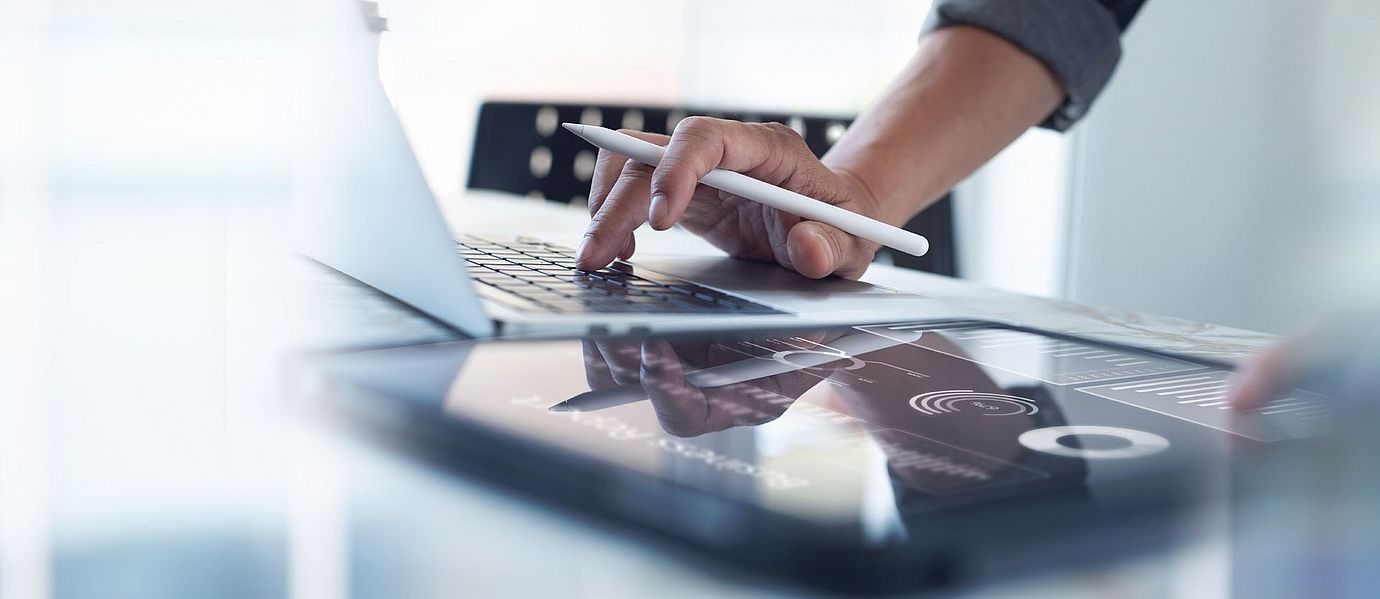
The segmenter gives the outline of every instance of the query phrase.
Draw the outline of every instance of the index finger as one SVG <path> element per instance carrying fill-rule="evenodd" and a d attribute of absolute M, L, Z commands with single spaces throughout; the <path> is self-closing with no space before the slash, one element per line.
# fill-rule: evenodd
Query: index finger
<path fill-rule="evenodd" d="M 677 437 L 691 437 L 704 433 L 709 411 L 708 401 L 701 390 L 686 381 L 684 368 L 679 356 L 668 342 L 660 340 L 648 340 L 641 345 L 640 367 L 642 385 L 650 400 L 659 422 L 665 431 Z"/>
<path fill-rule="evenodd" d="M 619 178 L 628 157 L 608 150 L 599 149 L 592 178 L 589 199 L 589 211 L 591 215 L 596 214 L 607 198 Z M 663 146 L 667 144 L 670 138 L 664 135 L 620 128 L 619 132 Z"/>
<path fill-rule="evenodd" d="M 737 172 L 778 185 L 787 181 L 801 164 L 817 160 L 799 135 L 788 127 L 775 123 L 749 123 L 698 116 L 693 116 L 680 121 L 671 137 L 663 157 L 653 173 L 651 183 L 651 198 L 648 220 L 654 229 L 663 230 L 671 227 L 689 204 L 701 178 L 716 168 Z"/>

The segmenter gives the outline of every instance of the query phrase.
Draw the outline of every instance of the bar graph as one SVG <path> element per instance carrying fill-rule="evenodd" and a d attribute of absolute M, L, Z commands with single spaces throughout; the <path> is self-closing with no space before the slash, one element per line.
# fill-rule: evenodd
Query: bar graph
<path fill-rule="evenodd" d="M 1141 376 L 1203 370 L 1199 365 L 1131 350 L 1112 349 L 1104 346 L 1065 340 L 1017 330 L 984 327 L 926 332 L 919 340 L 909 343 L 940 353 L 1058 385 L 1087 384 Z M 860 328 L 881 336 L 895 335 L 930 326 L 922 324 L 895 324 Z"/>
<path fill-rule="evenodd" d="M 1250 411 L 1234 411 L 1227 400 L 1231 373 L 1226 371 L 1207 371 L 1184 375 L 1161 377 L 1153 380 L 1108 384 L 1078 389 L 1084 393 L 1134 406 L 1259 441 L 1271 441 L 1304 436 L 1315 430 L 1334 414 L 1325 397 L 1299 390 L 1285 394 Z"/>

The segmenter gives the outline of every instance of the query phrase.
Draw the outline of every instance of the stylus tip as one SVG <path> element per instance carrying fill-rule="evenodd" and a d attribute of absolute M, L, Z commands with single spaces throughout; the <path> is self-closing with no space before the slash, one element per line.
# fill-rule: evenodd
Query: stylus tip
<path fill-rule="evenodd" d="M 584 126 L 585 125 L 576 123 L 568 123 L 562 123 L 562 127 L 580 136 L 583 132 Z"/>

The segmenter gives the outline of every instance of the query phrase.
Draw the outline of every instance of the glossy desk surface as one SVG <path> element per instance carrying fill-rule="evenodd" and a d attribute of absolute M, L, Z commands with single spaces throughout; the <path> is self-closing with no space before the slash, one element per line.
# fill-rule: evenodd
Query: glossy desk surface
<path fill-rule="evenodd" d="M 31 356 L 12 364 L 6 389 L 32 392 L 6 399 L 0 457 L 7 474 L 0 504 L 5 533 L 0 539 L 10 589 L 50 589 L 60 596 L 221 597 L 738 596 L 754 592 L 796 596 L 800 591 L 719 569 L 438 472 L 336 430 L 301 411 L 281 379 L 290 356 L 303 350 L 416 343 L 451 338 L 453 333 L 293 253 L 283 223 L 287 207 L 273 202 L 160 204 L 156 225 L 95 202 L 53 215 L 64 226 L 51 240 L 29 240 L 47 253 L 47 267 L 30 287 L 45 311 L 25 321 L 40 347 L 26 354 L 10 343 L 6 357 Z M 866 280 L 951 301 L 1031 326 L 1226 360 L 1246 355 L 1271 341 L 1265 334 L 1011 294 L 964 281 L 874 265 Z M 1227 540 L 1212 532 L 1221 519 L 1206 514 L 1201 541 L 1171 552 L 1086 571 L 1073 566 L 1041 577 L 977 590 L 992 596 L 1141 594 L 1226 588 Z M 574 246 L 586 218 L 583 211 L 497 194 L 470 194 L 446 205 L 453 226 L 476 232 L 521 232 Z M 707 245 L 683 232 L 640 233 L 640 252 L 714 252 Z M 82 239 L 81 252 L 63 244 Z"/>

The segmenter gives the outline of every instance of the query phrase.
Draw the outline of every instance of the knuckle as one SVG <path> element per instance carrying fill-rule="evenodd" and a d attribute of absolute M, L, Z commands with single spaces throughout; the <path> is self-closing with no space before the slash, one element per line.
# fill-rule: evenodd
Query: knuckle
<path fill-rule="evenodd" d="M 625 177 L 635 179 L 639 179 L 649 177 L 653 168 L 635 160 L 629 159 L 624 163 L 621 173 L 621 177 Z"/>
<path fill-rule="evenodd" d="M 670 192 L 671 183 L 666 175 L 667 169 L 658 169 L 651 177 L 650 184 L 650 188 L 652 195 L 666 195 Z"/>
<path fill-rule="evenodd" d="M 773 127 L 781 141 L 790 149 L 798 153 L 807 154 L 813 157 L 814 154 L 803 137 L 795 130 L 783 124 L 777 123 L 773 123 Z"/>
<path fill-rule="evenodd" d="M 668 155 L 672 155 L 689 150 L 704 151 L 720 146 L 726 134 L 726 129 L 735 125 L 741 126 L 740 123 L 702 116 L 692 116 L 685 119 L 678 125 L 673 133 L 671 142 L 668 148 Z"/>
<path fill-rule="evenodd" d="M 777 122 L 768 122 L 761 125 L 770 132 L 782 138 L 801 138 L 795 130 L 784 124 Z"/>
<path fill-rule="evenodd" d="M 767 150 L 762 162 L 772 177 L 783 181 L 790 180 L 798 184 L 809 178 L 801 176 L 803 172 L 811 171 L 810 163 L 818 161 L 799 135 L 791 128 L 780 123 L 770 122 L 753 124 L 754 131 L 761 144 Z M 801 189 L 794 189 L 799 192 L 809 194 Z"/>
<path fill-rule="evenodd" d="M 619 214 L 622 210 L 618 201 L 606 201 L 602 207 L 592 215 L 586 231 L 586 235 L 597 235 L 597 233 L 610 225 L 619 218 Z"/>
<path fill-rule="evenodd" d="M 668 188 L 674 185 L 677 180 L 687 178 L 684 173 L 688 173 L 698 159 L 694 156 L 672 155 L 668 154 L 657 167 L 649 172 L 650 188 L 654 193 L 669 191 Z"/>
<path fill-rule="evenodd" d="M 685 119 L 677 126 L 663 159 L 656 169 L 654 180 L 659 180 L 664 176 L 681 177 L 681 171 L 688 169 L 692 171 L 702 170 L 706 172 L 720 162 L 725 151 L 728 128 L 745 126 L 744 124 L 705 116 L 692 116 Z"/>
<path fill-rule="evenodd" d="M 722 121 L 709 117 L 696 115 L 685 118 L 676 126 L 676 132 L 697 133 L 706 133 L 717 128 Z"/>
<path fill-rule="evenodd" d="M 605 230 L 614 227 L 617 218 L 611 214 L 610 210 L 602 210 L 593 216 L 584 233 L 583 240 L 588 241 L 599 240 L 607 238 L 612 233 L 605 233 Z"/>
<path fill-rule="evenodd" d="M 586 228 L 581 237 L 580 242 L 582 244 L 587 244 L 595 240 L 600 236 L 595 226 L 595 223 L 592 221 Z"/>

